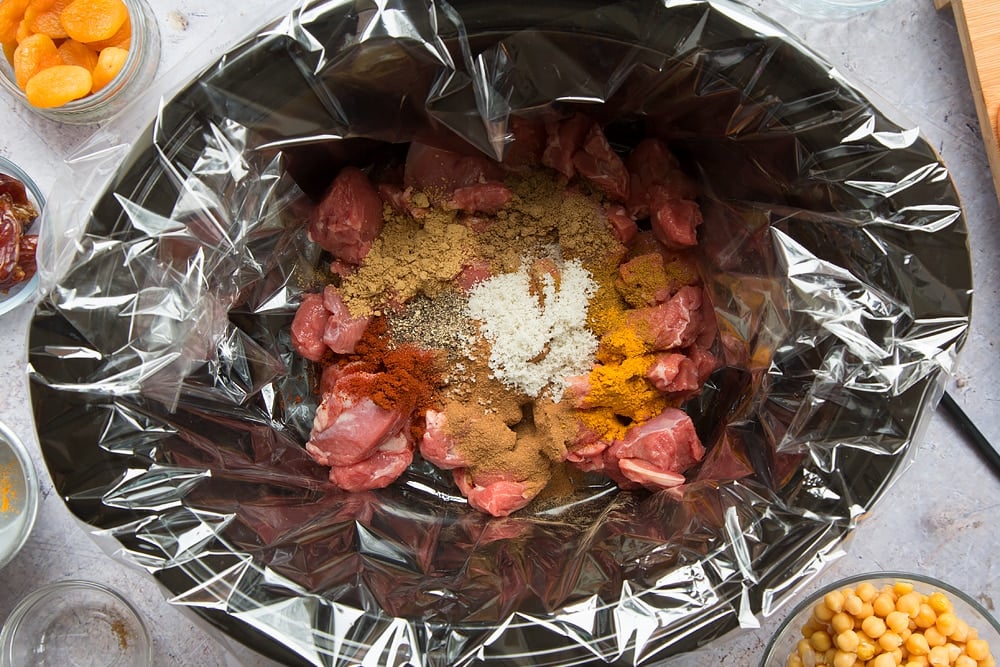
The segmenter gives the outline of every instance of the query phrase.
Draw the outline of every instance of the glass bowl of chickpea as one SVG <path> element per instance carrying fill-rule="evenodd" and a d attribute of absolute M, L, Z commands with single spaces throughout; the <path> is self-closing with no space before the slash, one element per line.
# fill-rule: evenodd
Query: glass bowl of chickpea
<path fill-rule="evenodd" d="M 759 667 L 996 667 L 995 657 L 1000 649 L 1000 623 L 974 598 L 946 583 L 925 575 L 897 572 L 880 572 L 853 576 L 833 583 L 813 593 L 791 611 L 767 646 Z"/>

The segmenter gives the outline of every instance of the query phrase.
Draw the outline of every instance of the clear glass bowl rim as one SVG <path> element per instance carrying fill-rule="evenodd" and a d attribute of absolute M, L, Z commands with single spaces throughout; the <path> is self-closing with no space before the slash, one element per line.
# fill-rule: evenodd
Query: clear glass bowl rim
<path fill-rule="evenodd" d="M 980 603 L 965 592 L 944 581 L 928 575 L 899 571 L 875 571 L 845 577 L 824 586 L 809 595 L 793 607 L 767 643 L 758 667 L 766 667 L 778 641 L 785 633 L 801 612 L 813 605 L 829 592 L 866 581 L 889 579 L 895 581 L 908 581 L 936 589 L 960 599 L 972 608 L 1000 636 L 1000 622 Z M 965 621 L 974 626 L 972 618 Z"/>
<path fill-rule="evenodd" d="M 12 641 L 22 623 L 39 604 L 54 595 L 60 595 L 69 590 L 77 589 L 97 591 L 107 596 L 114 602 L 119 604 L 131 615 L 145 648 L 145 665 L 152 665 L 152 645 L 148 629 L 140 614 L 131 603 L 115 590 L 100 583 L 83 580 L 65 580 L 48 584 L 29 593 L 13 609 L 0 631 L 0 667 L 15 667 L 16 665 L 10 653 Z M 129 667 L 142 667 L 142 665 L 133 665 Z"/>

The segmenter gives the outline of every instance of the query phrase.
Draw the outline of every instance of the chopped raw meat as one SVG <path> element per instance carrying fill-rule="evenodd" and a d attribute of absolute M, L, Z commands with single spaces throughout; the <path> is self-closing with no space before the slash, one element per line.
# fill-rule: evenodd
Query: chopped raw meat
<path fill-rule="evenodd" d="M 707 349 L 697 343 L 685 349 L 685 353 L 694 366 L 697 374 L 697 381 L 699 386 L 704 383 L 719 366 L 719 359 Z"/>
<path fill-rule="evenodd" d="M 305 295 L 293 319 L 291 326 L 291 335 L 294 348 L 301 356 L 312 361 L 319 361 L 328 349 L 323 339 L 329 314 L 323 304 L 323 295 L 316 293 L 311 293 Z"/>
<path fill-rule="evenodd" d="M 639 425 L 631 427 L 623 440 L 615 442 L 606 452 L 606 462 L 615 461 L 623 476 L 648 488 L 662 488 L 683 483 L 683 473 L 704 457 L 705 451 L 687 414 L 677 408 L 667 408 L 663 413 Z"/>
<path fill-rule="evenodd" d="M 629 192 L 629 176 L 624 163 L 612 149 L 600 127 L 594 123 L 590 128 L 582 146 L 573 156 L 573 164 L 577 172 L 597 190 L 612 200 L 618 202 L 625 202 Z"/>
<path fill-rule="evenodd" d="M 698 194 L 696 185 L 683 172 L 678 161 L 663 141 L 653 138 L 648 138 L 641 141 L 625 160 L 629 176 L 628 212 L 640 220 L 650 215 L 649 195 L 651 188 L 658 185 L 660 194 L 666 199 L 694 199 Z"/>
<path fill-rule="evenodd" d="M 444 469 L 451 469 L 469 466 L 468 462 L 455 450 L 454 440 L 446 431 L 447 418 L 444 412 L 433 410 L 427 410 L 425 419 L 427 424 L 420 444 L 420 452 L 423 457 L 438 467 Z"/>
<path fill-rule="evenodd" d="M 511 134 L 512 141 L 506 145 L 502 162 L 504 168 L 514 171 L 523 171 L 536 166 L 541 162 L 541 156 L 546 144 L 546 131 L 544 122 L 540 120 L 523 118 L 518 116 L 510 116 L 508 120 L 508 129 Z"/>
<path fill-rule="evenodd" d="M 450 200 L 446 204 L 446 208 L 461 210 L 467 213 L 477 213 L 494 214 L 504 207 L 513 197 L 512 191 L 500 182 L 487 182 L 486 183 L 463 186 L 455 189 Z"/>
<path fill-rule="evenodd" d="M 698 368 L 694 362 L 682 353 L 662 353 L 655 355 L 654 362 L 646 373 L 646 377 L 659 391 L 667 393 L 682 392 L 697 390 L 700 385 L 698 374 Z"/>
<path fill-rule="evenodd" d="M 382 443 L 399 432 L 407 422 L 408 411 L 388 410 L 377 405 L 369 398 L 353 396 L 338 388 L 344 380 L 354 377 L 356 372 L 339 379 L 332 392 L 325 394 L 317 410 L 306 449 L 318 464 L 330 466 L 345 466 L 357 463 L 371 456 Z"/>
<path fill-rule="evenodd" d="M 540 489 L 533 490 L 525 483 L 503 477 L 483 480 L 481 484 L 474 480 L 468 469 L 458 468 L 453 473 L 456 484 L 471 506 L 493 516 L 500 517 L 507 516 L 511 513 L 526 506 L 537 494 Z"/>
<path fill-rule="evenodd" d="M 416 142 L 412 142 L 408 151 L 404 173 L 404 185 L 422 191 L 435 200 L 445 199 L 458 188 L 490 181 L 502 181 L 503 172 L 497 163 L 481 155 L 468 155 Z"/>
<path fill-rule="evenodd" d="M 404 431 L 385 440 L 370 457 L 351 465 L 330 467 L 329 480 L 344 491 L 354 492 L 382 488 L 386 487 L 398 478 L 412 462 L 413 456 L 412 446 Z"/>
<path fill-rule="evenodd" d="M 328 285 L 325 289 L 323 295 L 323 305 L 329 314 L 323 334 L 323 342 L 334 352 L 340 354 L 349 354 L 354 352 L 356 344 L 360 340 L 368 326 L 370 319 L 366 317 L 355 318 L 351 315 L 338 290 L 333 285 Z"/>
<path fill-rule="evenodd" d="M 354 167 L 345 167 L 338 174 L 327 193 L 311 214 L 308 227 L 310 239 L 335 256 L 338 260 L 351 264 L 360 264 L 370 249 L 372 243 L 383 227 L 383 208 L 381 199 L 365 174 Z"/>
<path fill-rule="evenodd" d="M 639 230 L 635 220 L 630 217 L 624 207 L 619 205 L 609 205 L 604 208 L 608 222 L 618 240 L 624 245 L 628 246 L 634 241 L 638 234 Z"/>
<path fill-rule="evenodd" d="M 650 195 L 651 219 L 653 235 L 664 245 L 671 248 L 682 248 L 697 245 L 697 235 L 696 228 L 703 222 L 700 208 L 695 201 L 680 199 L 666 199 L 655 193 Z"/>
<path fill-rule="evenodd" d="M 639 334 L 641 338 L 655 350 L 669 350 L 688 346 L 693 343 L 700 332 L 702 324 L 702 291 L 699 287 L 688 286 L 681 288 L 668 302 L 654 306 L 626 311 L 626 321 Z"/>
<path fill-rule="evenodd" d="M 568 179 L 572 178 L 576 173 L 573 157 L 582 146 L 592 126 L 596 126 L 593 120 L 585 115 L 577 113 L 569 118 L 559 121 L 546 121 L 547 136 L 545 148 L 542 155 L 542 164 L 553 168 Z"/>

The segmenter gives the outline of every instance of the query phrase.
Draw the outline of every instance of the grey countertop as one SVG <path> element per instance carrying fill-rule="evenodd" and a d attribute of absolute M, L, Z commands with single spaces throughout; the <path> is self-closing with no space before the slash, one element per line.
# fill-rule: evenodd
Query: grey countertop
<path fill-rule="evenodd" d="M 1000 309 L 1000 210 L 990 175 L 956 27 L 951 10 L 935 11 L 932 0 L 897 0 L 864 15 L 832 22 L 803 18 L 782 9 L 780 0 L 750 0 L 749 4 L 780 21 L 852 81 L 873 92 L 918 127 L 947 164 L 964 203 L 970 228 L 976 292 L 971 333 L 948 388 L 988 438 L 1000 440 L 1000 371 L 997 366 L 996 331 Z M 940 410 L 920 437 L 911 464 L 898 478 L 829 566 L 809 585 L 810 589 L 850 574 L 879 570 L 915 571 L 935 576 L 969 592 L 991 611 L 1000 600 L 1000 551 L 993 513 L 1000 508 L 1000 480 Z M 18 600 L 41 585 L 61 579 L 85 579 L 100 582 L 125 593 L 148 621 L 157 664 L 262 666 L 274 664 L 241 646 L 227 642 L 177 605 L 169 604 L 152 579 L 108 556 L 85 533 L 53 490 L 39 453 L 28 398 L 25 346 L 32 307 L 28 303 L 0 318 L 0 387 L 0 418 L 30 446 L 42 481 L 42 500 L 35 529 L 23 549 L 0 575 L 0 620 L 5 619 Z M 212 4 L 188 0 L 157 0 L 154 4 L 163 42 L 161 71 L 183 71 L 185 57 L 191 50 L 216 52 L 233 39 L 232 24 L 262 23 L 275 4 L 264 0 L 218 0 Z M 53 170 L 94 128 L 59 126 L 7 100 L 0 107 L 0 153 L 21 165 L 47 193 L 55 178 Z M 754 665 L 788 607 L 760 620 L 760 628 L 736 631 L 696 652 L 669 660 L 669 666 Z"/>

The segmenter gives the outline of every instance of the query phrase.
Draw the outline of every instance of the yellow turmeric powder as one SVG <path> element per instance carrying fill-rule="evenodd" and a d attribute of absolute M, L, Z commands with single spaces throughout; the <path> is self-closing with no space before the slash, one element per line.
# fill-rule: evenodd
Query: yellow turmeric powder
<path fill-rule="evenodd" d="M 631 357 L 618 364 L 596 364 L 590 374 L 590 390 L 587 400 L 598 406 L 611 407 L 617 414 L 636 421 L 647 419 L 660 413 L 665 406 L 662 394 L 653 387 L 644 376 L 654 360 L 653 355 L 642 355 L 635 357 Z"/>

